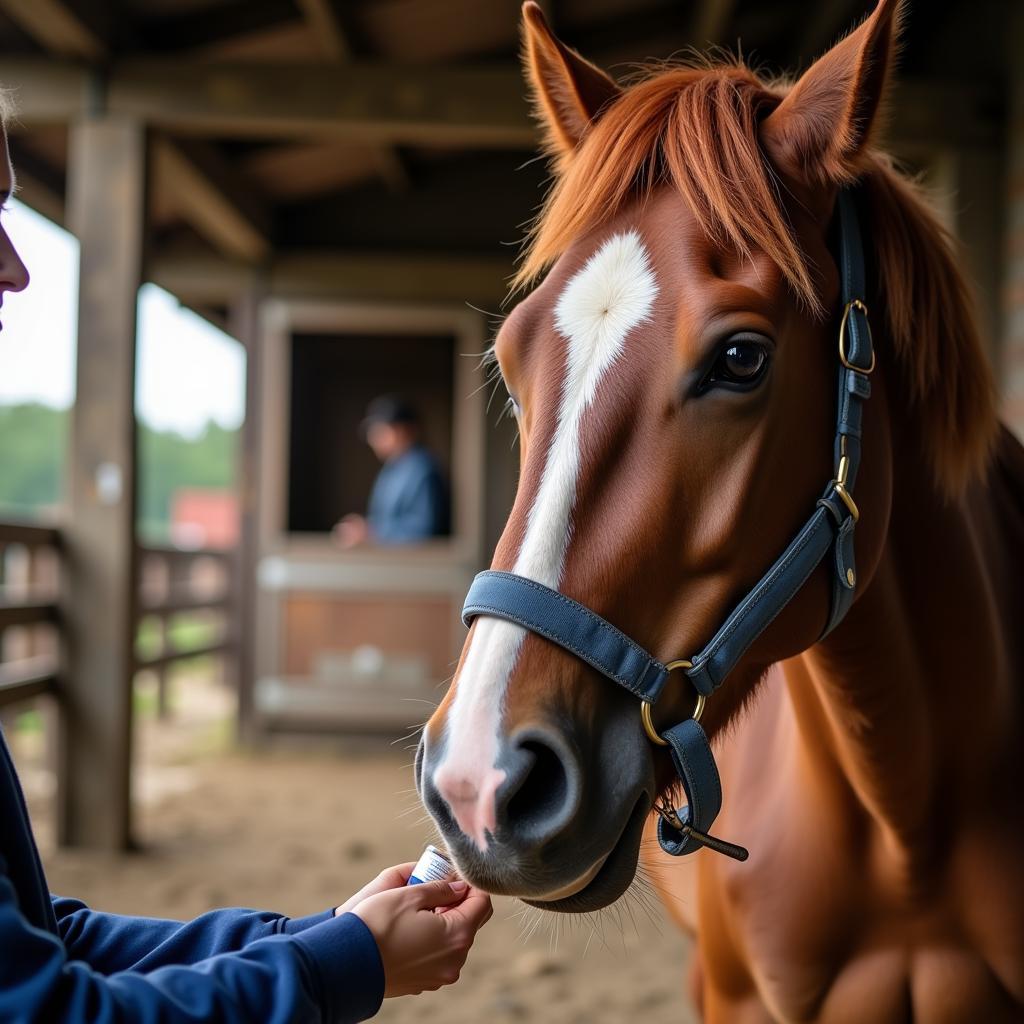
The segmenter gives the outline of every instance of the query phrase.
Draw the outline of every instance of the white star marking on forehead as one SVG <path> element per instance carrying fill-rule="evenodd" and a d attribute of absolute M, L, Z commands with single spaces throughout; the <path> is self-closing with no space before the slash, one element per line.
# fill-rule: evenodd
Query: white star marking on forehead
<path fill-rule="evenodd" d="M 658 289 L 645 247 L 637 231 L 612 235 L 568 282 L 555 306 L 554 323 L 566 347 L 566 365 L 556 426 L 550 442 L 541 482 L 528 518 L 527 531 L 513 571 L 558 589 L 571 536 L 571 517 L 580 469 L 582 417 L 593 401 L 600 381 L 624 348 L 628 332 L 649 318 Z M 495 829 L 494 796 L 506 773 L 497 767 L 505 691 L 526 631 L 521 626 L 484 616 L 477 623 L 447 718 L 447 736 L 444 760 L 434 773 L 434 784 L 448 801 L 461 828 L 483 851 L 487 845 L 487 832 Z"/>

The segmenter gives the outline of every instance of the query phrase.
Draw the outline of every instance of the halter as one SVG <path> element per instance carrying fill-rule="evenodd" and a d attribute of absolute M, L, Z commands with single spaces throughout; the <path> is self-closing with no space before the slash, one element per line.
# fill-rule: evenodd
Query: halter
<path fill-rule="evenodd" d="M 707 700 L 722 683 L 754 641 L 792 599 L 831 548 L 832 586 L 830 613 L 822 638 L 837 626 L 851 606 L 855 594 L 854 529 L 860 514 L 852 494 L 860 462 L 863 403 L 870 395 L 870 376 L 875 364 L 865 296 L 864 257 L 856 207 L 850 191 L 838 194 L 839 251 L 843 310 L 839 331 L 837 424 L 834 445 L 835 473 L 805 524 L 760 581 L 735 608 L 705 647 L 691 658 L 662 663 L 610 623 L 580 603 L 531 579 L 499 570 L 478 573 L 466 597 L 462 617 L 468 627 L 477 616 L 490 616 L 513 622 L 567 650 L 641 700 L 642 726 L 652 743 L 668 747 L 688 802 L 680 808 L 657 804 L 659 845 L 670 855 L 685 855 L 703 846 L 739 860 L 747 859 L 747 850 L 708 833 L 722 806 L 721 784 L 709 741 L 699 722 Z M 659 735 L 652 722 L 651 710 L 675 671 L 683 672 L 697 693 L 693 715 Z"/>

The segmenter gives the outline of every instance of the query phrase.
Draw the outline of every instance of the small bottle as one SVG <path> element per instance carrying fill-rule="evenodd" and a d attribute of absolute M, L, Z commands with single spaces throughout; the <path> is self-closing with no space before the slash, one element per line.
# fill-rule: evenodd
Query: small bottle
<path fill-rule="evenodd" d="M 434 881 L 451 880 L 458 876 L 450 857 L 433 845 L 427 845 L 415 866 L 406 885 L 414 885 Z"/>

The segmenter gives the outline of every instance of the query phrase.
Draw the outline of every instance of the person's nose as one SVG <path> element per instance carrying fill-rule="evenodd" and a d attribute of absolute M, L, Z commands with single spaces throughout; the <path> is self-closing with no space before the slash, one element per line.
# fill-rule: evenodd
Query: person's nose
<path fill-rule="evenodd" d="M 19 292 L 25 289 L 29 284 L 30 276 L 26 267 L 5 230 L 0 229 L 0 295 L 7 292 Z"/>

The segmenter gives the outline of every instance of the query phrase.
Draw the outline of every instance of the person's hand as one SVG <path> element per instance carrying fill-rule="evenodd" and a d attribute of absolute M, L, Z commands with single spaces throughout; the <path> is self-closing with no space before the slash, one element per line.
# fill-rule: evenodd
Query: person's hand
<path fill-rule="evenodd" d="M 368 540 L 370 535 L 369 526 L 365 518 L 359 514 L 352 513 L 341 518 L 332 530 L 333 541 L 343 548 L 352 548 L 364 543 Z"/>
<path fill-rule="evenodd" d="M 385 891 L 403 887 L 407 884 L 412 871 L 415 866 L 415 862 L 406 863 L 386 868 L 345 902 L 335 910 L 335 916 L 339 916 L 352 910 L 360 903 L 369 897 Z"/>
<path fill-rule="evenodd" d="M 355 906 L 352 911 L 364 921 L 376 940 L 384 968 L 386 998 L 435 990 L 457 981 L 477 932 L 490 918 L 493 912 L 490 897 L 461 881 L 440 881 L 392 889 L 372 895 Z"/>

